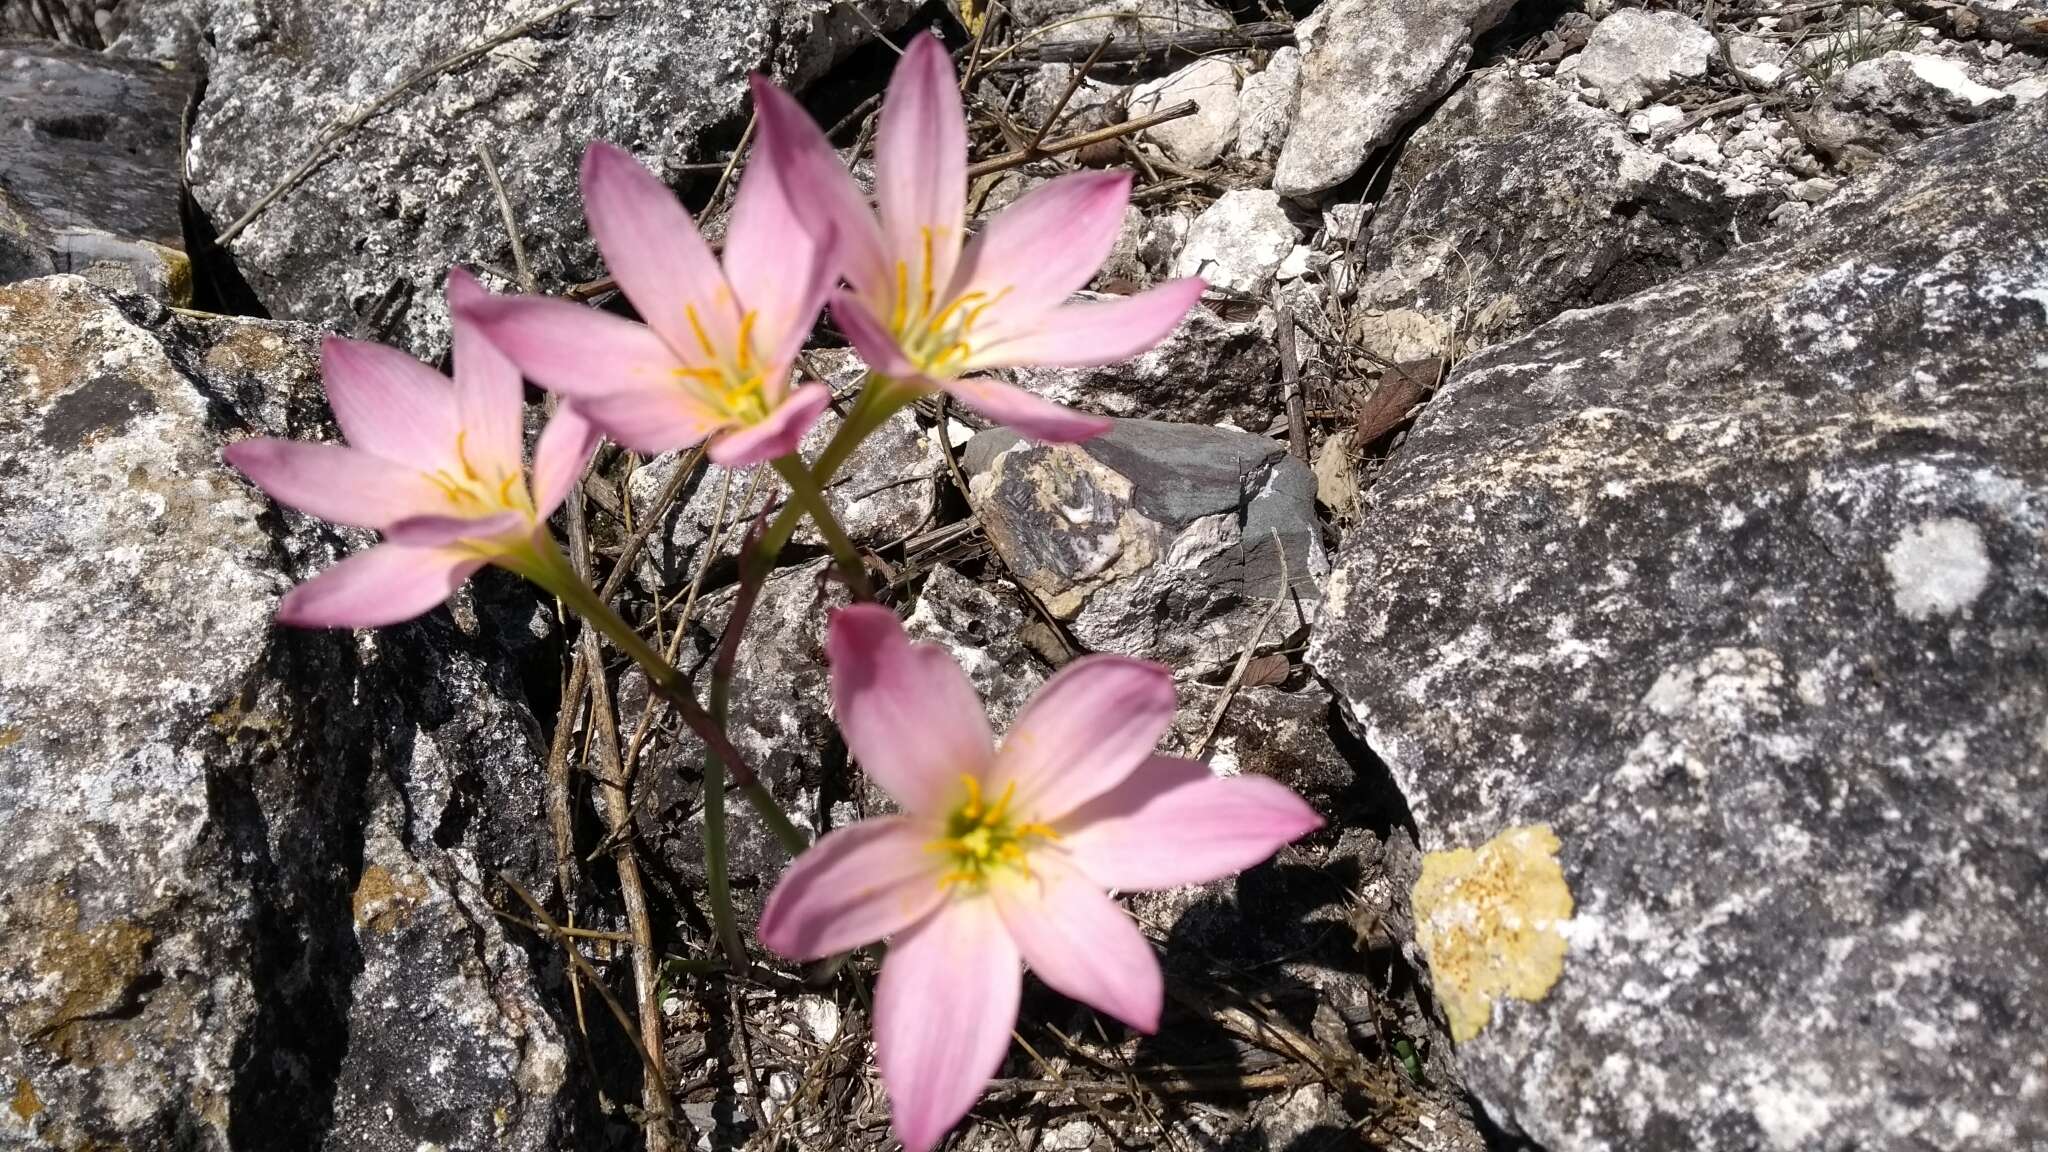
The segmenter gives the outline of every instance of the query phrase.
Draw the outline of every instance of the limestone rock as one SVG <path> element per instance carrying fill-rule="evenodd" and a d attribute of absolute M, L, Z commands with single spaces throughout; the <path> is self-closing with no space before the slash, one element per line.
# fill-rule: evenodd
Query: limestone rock
<path fill-rule="evenodd" d="M 764 68 L 793 84 L 806 84 L 853 47 L 908 15 L 901 0 L 862 0 L 861 9 L 814 0 L 682 5 L 660 0 L 624 0 L 602 9 L 582 6 L 492 50 L 472 65 L 425 81 L 339 145 L 331 158 L 233 240 L 238 267 L 273 314 L 399 342 L 420 354 L 446 348 L 447 319 L 437 289 L 451 263 L 511 267 L 509 240 L 474 147 L 483 144 L 504 174 L 527 253 L 544 291 L 596 277 L 602 272 L 576 187 L 581 152 L 591 140 L 608 140 L 632 151 L 667 179 L 680 179 L 674 166 L 699 159 L 700 134 L 741 114 L 749 69 Z M 523 4 L 517 14 L 495 0 L 382 0 L 337 5 L 321 0 L 213 0 L 203 17 L 212 46 L 207 94 L 193 127 L 190 161 L 194 196 L 221 227 L 243 214 L 305 155 L 314 128 L 361 108 L 405 76 L 544 9 Z"/>
<path fill-rule="evenodd" d="M 355 542 L 274 507 L 219 460 L 229 429 L 304 436 L 323 431 L 314 330 L 243 320 L 187 321 L 138 296 L 115 301 L 75 276 L 0 285 L 0 821 L 0 1080 L 15 1102 L 8 1132 L 52 1147 L 417 1149 L 556 1149 L 576 1138 L 567 1053 L 525 953 L 505 938 L 488 896 L 501 869 L 540 892 L 552 866 L 542 826 L 537 730 L 501 650 L 462 631 L 478 600 L 505 590 L 480 578 L 455 612 L 373 634 L 279 631 L 271 621 L 278 593 Z"/>
<path fill-rule="evenodd" d="M 1120 363 L 1086 368 L 1036 367 L 1011 370 L 1017 383 L 1056 401 L 1106 415 L 1194 423 L 1232 423 L 1239 427 L 1265 428 L 1273 414 L 1282 410 L 1277 356 L 1272 343 L 1277 321 L 1271 309 L 1235 310 L 1229 319 L 1198 303 L 1167 339 L 1136 357 Z"/>
<path fill-rule="evenodd" d="M 1450 89 L 1470 59 L 1473 39 L 1499 22 L 1511 6 L 1511 0 L 1331 0 L 1319 9 L 1312 40 L 1304 49 L 1297 113 L 1278 158 L 1272 186 L 1280 195 L 1302 199 L 1336 186 L 1355 174 L 1374 150 L 1387 143 L 1412 118 Z"/>
<path fill-rule="evenodd" d="M 1164 33 L 1230 29 L 1234 23 L 1229 13 L 1207 0 L 1019 0 L 1006 6 L 1020 29 L 1041 29 L 1057 23 L 1061 27 L 1045 35 L 1045 43 L 1093 45 L 1109 35 L 1114 43 L 1141 42 Z"/>
<path fill-rule="evenodd" d="M 1714 36 L 1680 12 L 1623 8 L 1604 18 L 1592 31 L 1578 59 L 1577 78 L 1582 84 L 1598 88 L 1607 107 L 1626 113 L 1669 91 L 1685 81 L 1703 77 L 1718 48 Z"/>
<path fill-rule="evenodd" d="M 1245 79 L 1238 95 L 1238 129 L 1231 151 L 1234 156 L 1249 161 L 1270 163 L 1276 159 L 1294 117 L 1301 73 L 1302 54 L 1298 47 L 1289 46 L 1274 50 L 1263 69 Z"/>
<path fill-rule="evenodd" d="M 1270 286 L 1280 266 L 1299 241 L 1299 235 L 1275 193 L 1261 189 L 1240 189 L 1226 192 L 1197 217 L 1174 264 L 1174 276 L 1201 276 L 1214 286 L 1258 297 Z"/>
<path fill-rule="evenodd" d="M 7 123 L 0 135 L 0 282 L 73 271 L 114 290 L 146 293 L 176 304 L 190 304 L 191 278 L 179 216 L 178 125 L 193 84 L 191 75 L 51 44 L 0 43 L 0 101 L 7 109 Z"/>
<path fill-rule="evenodd" d="M 1878 156 L 1917 140 L 2012 109 L 2017 101 L 2008 93 L 1976 83 L 1956 61 L 1925 54 L 1895 51 L 1852 65 L 1814 109 L 1813 122 L 1816 137 L 1841 155 L 1844 165 L 1852 169 L 1866 165 Z"/>
<path fill-rule="evenodd" d="M 1925 141 L 1844 187 L 1803 224 L 1622 302 L 1572 313 L 1463 363 L 1373 488 L 1339 565 L 1308 658 L 1408 796 L 1426 850 L 1475 849 L 1511 827 L 1548 827 L 1573 905 L 1561 980 L 1534 1002 L 1505 998 L 1459 1055 L 1469 1085 L 1499 1122 L 1554 1152 L 1641 1147 L 1939 1149 L 2025 1147 L 2048 1140 L 2048 962 L 2038 945 L 2048 906 L 2040 875 L 2048 764 L 2048 682 L 2040 674 L 2048 590 L 2048 405 L 2040 387 L 2048 186 L 2041 149 L 2048 104 Z"/>
<path fill-rule="evenodd" d="M 1772 198 L 1657 154 L 1635 141 L 1612 113 L 1588 107 L 1551 81 L 1495 72 L 1476 76 L 1409 140 L 1371 227 L 1364 265 L 1374 270 L 1360 287 L 1360 302 L 1369 309 L 1417 309 L 1445 319 L 1472 348 L 1512 336 L 1566 309 L 1615 300 L 1710 260 L 1759 232 Z"/>
<path fill-rule="evenodd" d="M 1280 594 L 1281 556 L 1284 549 L 1291 603 L 1281 609 L 1271 632 L 1277 638 L 1314 619 L 1325 558 L 1314 513 L 1314 479 L 1273 440 L 1227 429 L 1120 420 L 1111 432 L 1080 445 L 1035 446 L 1000 428 L 974 437 L 963 458 L 982 525 L 1007 568 L 1088 650 L 1121 652 L 1174 665 L 1217 664 L 1236 658 L 1249 630 Z"/>
<path fill-rule="evenodd" d="M 1239 114 L 1238 71 L 1232 60 L 1210 56 L 1159 80 L 1138 85 L 1131 94 L 1130 113 L 1133 117 L 1148 115 L 1192 100 L 1196 105 L 1195 113 L 1146 130 L 1145 136 L 1161 148 L 1173 160 L 1198 170 L 1212 165 L 1230 146 L 1237 135 Z"/>

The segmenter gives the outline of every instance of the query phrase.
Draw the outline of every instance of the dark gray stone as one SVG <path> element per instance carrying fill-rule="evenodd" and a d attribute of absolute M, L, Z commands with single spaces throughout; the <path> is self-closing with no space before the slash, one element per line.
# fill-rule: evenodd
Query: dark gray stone
<path fill-rule="evenodd" d="M 1459 331 L 1466 347 L 1479 347 L 1516 335 L 1566 309 L 1614 301 L 1716 257 L 1763 230 L 1765 214 L 1777 201 L 1762 191 L 1668 159 L 1631 140 L 1618 116 L 1587 106 L 1552 81 L 1493 70 L 1473 77 L 1406 145 L 1365 243 L 1364 266 L 1371 270 L 1358 295 L 1367 309 L 1416 309 L 1438 318 L 1445 331 Z M 1354 338 L 1385 357 L 1403 358 L 1369 322 Z"/>
<path fill-rule="evenodd" d="M 860 6 L 801 0 L 741 4 L 624 0 L 599 7 L 584 5 L 458 69 L 426 80 L 341 143 L 334 155 L 232 242 L 239 268 L 273 314 L 391 338 L 423 354 L 447 347 L 447 319 L 437 290 L 450 263 L 510 268 L 509 239 L 474 146 L 488 146 L 504 176 L 531 263 L 544 291 L 596 277 L 603 271 L 585 226 L 577 179 L 580 156 L 590 140 L 604 139 L 631 150 L 666 178 L 679 179 L 675 166 L 704 158 L 698 143 L 705 131 L 742 117 L 749 70 L 766 69 L 799 86 L 816 78 L 853 47 L 909 15 L 903 0 L 864 0 Z M 318 128 L 360 109 L 407 76 L 546 8 L 524 4 L 517 15 L 495 0 L 385 0 L 335 5 L 324 0 L 209 0 L 199 18 L 211 39 L 209 84 L 190 148 L 194 195 L 223 228 L 251 207 L 304 157 Z"/>
<path fill-rule="evenodd" d="M 219 461 L 229 431 L 330 437 L 319 397 L 316 332 L 301 326 L 237 320 L 187 321 L 140 297 L 113 301 L 76 276 L 0 285 L 0 823 L 0 1082 L 13 1104 L 6 1136 L 64 1148 L 556 1149 L 573 1142 L 575 1113 L 567 1053 L 524 952 L 507 940 L 491 909 L 500 869 L 542 892 L 553 866 L 543 827 L 537 730 L 500 648 L 477 636 L 472 596 L 416 624 L 371 634 L 279 631 L 270 620 L 280 591 L 360 542 L 276 509 Z"/>
<path fill-rule="evenodd" d="M 1563 975 L 1535 998 L 1494 1001 L 1459 1054 L 1469 1085 L 1498 1120 L 1554 1152 L 1618 1149 L 2027 1148 L 2048 1140 L 2048 905 L 2042 851 L 2048 832 L 2048 400 L 2041 386 L 2048 349 L 2048 173 L 2041 158 L 2048 103 L 1920 144 L 1846 187 L 1806 226 L 1614 305 L 1572 313 L 1462 364 L 1376 485 L 1338 567 L 1309 657 L 1409 797 L 1425 849 L 1473 848 L 1511 827 L 1548 826 L 1576 914 L 1552 926 Z M 1474 975 L 1432 959 L 1440 992 Z"/>
<path fill-rule="evenodd" d="M 1117 652 L 1173 664 L 1216 664 L 1236 658 L 1251 627 L 1265 615 L 1280 587 L 1282 549 L 1292 604 L 1281 610 L 1268 638 L 1277 640 L 1315 617 L 1326 562 L 1314 513 L 1314 481 L 1307 468 L 1272 440 L 1233 430 L 1147 421 L 1117 421 L 1112 431 L 1080 445 L 1034 446 L 999 428 L 970 440 L 963 459 L 981 523 L 1006 567 L 1088 650 Z"/>
<path fill-rule="evenodd" d="M 1812 130 L 1817 143 L 1834 153 L 1849 170 L 1866 166 L 1880 156 L 1911 143 L 2013 109 L 2015 97 L 1973 81 L 1959 60 L 1926 54 L 1892 51 L 1849 67 L 1825 92 L 1812 111 Z"/>
<path fill-rule="evenodd" d="M 53 44 L 0 43 L 0 105 L 8 110 L 0 131 L 0 283 L 60 272 L 78 272 L 113 289 L 144 292 L 178 304 L 190 303 L 191 279 L 179 215 L 179 123 L 194 83 L 191 74 Z"/>
<path fill-rule="evenodd" d="M 1247 429 L 1262 429 L 1284 408 L 1274 338 L 1277 322 L 1272 309 L 1235 307 L 1228 318 L 1199 303 L 1161 344 L 1125 361 L 1094 367 L 1032 367 L 1011 370 L 1015 382 L 1057 402 L 1108 416 L 1198 424 L 1226 422 Z"/>

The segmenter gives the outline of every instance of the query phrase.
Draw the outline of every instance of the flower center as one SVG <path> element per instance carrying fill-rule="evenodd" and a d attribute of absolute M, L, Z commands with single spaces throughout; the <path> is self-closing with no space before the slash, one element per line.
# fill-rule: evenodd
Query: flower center
<path fill-rule="evenodd" d="M 993 294 L 978 290 L 965 292 L 938 307 L 937 286 L 934 281 L 934 230 L 925 227 L 922 231 L 922 269 L 914 284 L 908 261 L 896 262 L 896 281 L 890 328 L 904 354 L 928 376 L 946 378 L 958 374 L 972 354 L 971 332 L 986 311 L 998 303 L 1010 290 L 1008 286 Z"/>
<path fill-rule="evenodd" d="M 928 843 L 927 851 L 946 855 L 950 866 L 940 879 L 941 887 L 964 886 L 979 890 L 998 873 L 1013 872 L 1028 878 L 1031 874 L 1026 854 L 1039 844 L 1058 840 L 1058 835 L 1046 824 L 1016 820 L 1010 810 L 1015 791 L 1015 782 L 1008 784 L 992 805 L 985 801 L 978 778 L 962 774 L 967 797 L 944 821 L 944 834 Z"/>
<path fill-rule="evenodd" d="M 523 512 L 531 516 L 534 510 L 524 478 L 516 472 L 489 478 L 480 472 L 466 455 L 466 429 L 457 433 L 454 453 L 459 471 L 442 468 L 426 474 L 428 480 L 440 490 L 454 516 L 479 518 L 507 511 Z"/>
<path fill-rule="evenodd" d="M 736 425 L 753 425 L 766 418 L 770 411 L 763 368 L 752 348 L 751 337 L 757 314 L 754 310 L 743 313 L 732 355 L 724 355 L 712 341 L 694 305 L 686 305 L 686 317 L 707 363 L 703 366 L 674 368 L 673 374 Z"/>

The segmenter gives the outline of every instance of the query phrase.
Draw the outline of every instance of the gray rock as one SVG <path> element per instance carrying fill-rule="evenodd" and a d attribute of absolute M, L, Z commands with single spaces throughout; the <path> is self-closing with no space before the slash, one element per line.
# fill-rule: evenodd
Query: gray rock
<path fill-rule="evenodd" d="M 80 278 L 64 276 L 0 286 L 0 775 L 0 1075 L 13 1102 L 10 1131 L 54 1147 L 105 1147 L 558 1148 L 575 1136 L 566 1051 L 523 951 L 506 941 L 485 892 L 501 869 L 541 892 L 552 865 L 542 826 L 537 731 L 500 649 L 474 638 L 476 603 L 370 636 L 275 630 L 276 594 L 353 542 L 273 507 L 219 461 L 227 429 L 307 436 L 324 430 L 312 329 L 244 320 L 187 321 L 142 298 L 109 299 Z M 478 599 L 508 586 L 480 579 Z"/>
<path fill-rule="evenodd" d="M 1893 51 L 1849 67 L 1813 108 L 1812 125 L 1816 141 L 1839 156 L 1851 171 L 1907 144 L 2014 108 L 2016 101 L 2010 94 L 1975 83 L 1957 61 L 1931 55 Z"/>
<path fill-rule="evenodd" d="M 1450 89 L 1471 57 L 1473 39 L 1502 20 L 1512 0 L 1332 0 L 1317 11 L 1318 25 L 1304 51 L 1297 113 L 1277 160 L 1272 187 L 1283 196 L 1303 199 L 1336 186 L 1355 174 L 1373 150 L 1389 142 L 1406 123 Z"/>
<path fill-rule="evenodd" d="M 585 5 L 493 50 L 471 66 L 426 80 L 340 144 L 334 155 L 232 241 L 238 267 L 274 314 L 397 340 L 420 354 L 445 349 L 447 320 L 436 290 L 451 263 L 511 267 L 509 240 L 474 147 L 486 145 L 504 174 L 527 252 L 544 291 L 596 277 L 602 270 L 586 230 L 576 180 L 585 144 L 601 138 L 630 149 L 665 177 L 677 178 L 676 165 L 699 159 L 700 134 L 741 114 L 748 71 L 761 67 L 798 86 L 815 78 L 852 47 L 908 15 L 901 0 L 863 0 L 862 9 L 815 0 L 776 0 L 772 3 L 678 5 L 659 0 L 624 0 L 600 11 Z M 212 45 L 207 95 L 193 128 L 190 159 L 194 196 L 223 228 L 250 208 L 303 158 L 316 127 L 358 110 L 406 76 L 513 24 L 505 5 L 489 0 L 377 0 L 339 5 L 317 0 L 213 0 L 203 15 Z"/>
<path fill-rule="evenodd" d="M 1581 83 L 1598 88 L 1608 108 L 1621 112 L 1632 110 L 1690 80 L 1703 77 L 1718 48 L 1714 36 L 1682 13 L 1623 8 L 1606 17 L 1593 29 L 1580 56 L 1576 75 Z"/>
<path fill-rule="evenodd" d="M 1566 309 L 1616 300 L 1717 257 L 1728 248 L 1759 233 L 1772 197 L 1662 157 L 1632 139 L 1616 115 L 1585 106 L 1554 82 L 1492 71 L 1474 78 L 1409 141 L 1370 229 L 1364 264 L 1374 271 L 1360 287 L 1360 303 L 1371 309 L 1413 308 L 1438 316 L 1474 347 L 1512 336 Z"/>
<path fill-rule="evenodd" d="M 1174 276 L 1201 276 L 1214 286 L 1254 297 L 1262 294 L 1272 283 L 1282 263 L 1301 238 L 1274 192 L 1261 189 L 1241 189 L 1226 192 L 1197 217 L 1175 262 Z"/>
<path fill-rule="evenodd" d="M 1290 46 L 1275 50 L 1262 70 L 1245 78 L 1238 96 L 1238 128 L 1231 150 L 1233 156 L 1247 161 L 1269 163 L 1276 159 L 1294 117 L 1302 67 L 1301 50 Z"/>
<path fill-rule="evenodd" d="M 1057 23 L 1059 29 L 1044 34 L 1044 44 L 1085 44 L 1091 47 L 1107 35 L 1116 43 L 1151 40 L 1168 33 L 1228 29 L 1235 25 L 1229 13 L 1207 0 L 1020 0 L 1006 5 L 1019 29 L 1043 29 Z"/>
<path fill-rule="evenodd" d="M 1209 167 L 1226 152 L 1236 137 L 1239 113 L 1238 70 L 1231 60 L 1210 56 L 1161 79 L 1136 86 L 1131 93 L 1130 113 L 1133 118 L 1151 114 L 1190 100 L 1196 104 L 1196 113 L 1146 130 L 1145 135 L 1175 161 L 1197 169 Z"/>
<path fill-rule="evenodd" d="M 1198 304 L 1162 343 L 1122 363 L 1086 368 L 1020 368 L 1009 373 L 1017 383 L 1056 401 L 1106 415 L 1195 423 L 1230 423 L 1242 427 L 1265 428 L 1275 413 L 1282 411 L 1277 356 L 1272 343 L 1277 321 L 1272 310 L 1234 308 L 1229 319 Z"/>
<path fill-rule="evenodd" d="M 1803 225 L 1619 304 L 1576 312 L 1464 363 L 1367 497 L 1308 656 L 1409 797 L 1425 849 L 1495 846 L 1495 899 L 1451 891 L 1424 920 L 1495 926 L 1431 961 L 1440 999 L 1480 994 L 1476 1035 L 1459 1050 L 1469 1085 L 1497 1118 L 1553 1152 L 1643 1147 L 1937 1149 L 2027 1147 L 2048 1140 L 2048 962 L 2039 946 L 2048 906 L 2041 879 L 2048 713 L 2040 653 L 2047 647 L 2048 409 L 2041 392 L 2045 104 L 1922 143 L 1847 186 Z M 1508 975 L 1536 978 L 1487 1006 Z M 1439 875 L 1472 858 L 1438 854 Z"/>
<path fill-rule="evenodd" d="M 52 44 L 0 44 L 0 102 L 9 110 L 0 132 L 0 282 L 74 271 L 114 290 L 147 293 L 177 304 L 190 304 L 191 278 L 179 216 L 178 125 L 193 85 L 192 75 Z"/>
<path fill-rule="evenodd" d="M 999 428 L 970 440 L 963 460 L 983 527 L 1006 567 L 1088 650 L 1121 652 L 1178 666 L 1216 664 L 1236 658 L 1251 627 L 1266 614 L 1280 588 L 1281 552 L 1285 551 L 1292 604 L 1283 607 L 1269 633 L 1275 640 L 1314 619 L 1326 562 L 1314 513 L 1314 482 L 1306 467 L 1271 440 L 1228 429 L 1121 420 L 1111 432 L 1080 445 L 1034 446 Z"/>

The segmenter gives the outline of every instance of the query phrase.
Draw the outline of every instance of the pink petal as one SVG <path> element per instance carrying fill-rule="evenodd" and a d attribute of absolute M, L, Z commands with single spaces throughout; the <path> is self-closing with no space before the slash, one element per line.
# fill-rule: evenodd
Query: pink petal
<path fill-rule="evenodd" d="M 462 424 L 451 380 L 402 352 L 385 346 L 328 336 L 322 339 L 322 373 L 330 406 L 347 441 L 356 448 L 403 463 L 431 469 L 453 461 L 456 437 Z"/>
<path fill-rule="evenodd" d="M 966 196 L 967 132 L 957 78 L 943 44 L 933 36 L 918 34 L 904 50 L 892 76 L 880 115 L 875 144 L 877 202 L 888 252 L 906 266 L 912 299 L 927 293 L 942 306 L 962 244 Z"/>
<path fill-rule="evenodd" d="M 762 422 L 721 436 L 712 442 L 708 454 L 714 462 L 725 467 L 741 467 L 786 455 L 797 450 L 799 443 L 831 400 L 831 389 L 823 383 L 813 382 L 793 390 Z"/>
<path fill-rule="evenodd" d="M 279 606 L 276 619 L 282 624 L 312 628 L 368 628 L 397 623 L 423 614 L 446 600 L 485 561 L 455 549 L 415 548 L 387 543 L 353 555 L 287 592 Z"/>
<path fill-rule="evenodd" d="M 753 164 L 769 163 L 776 167 L 796 220 L 828 226 L 837 239 L 839 260 L 846 278 L 864 294 L 884 298 L 894 290 L 893 262 L 885 252 L 880 227 L 864 195 L 820 129 L 793 97 L 757 73 L 752 79 L 761 148 Z"/>
<path fill-rule="evenodd" d="M 873 315 L 864 297 L 843 290 L 832 298 L 831 309 L 834 321 L 847 336 L 872 371 L 892 379 L 905 380 L 922 377 L 922 370 L 905 356 L 895 336 L 884 323 Z"/>
<path fill-rule="evenodd" d="M 469 462 L 488 475 L 499 477 L 523 473 L 523 440 L 524 387 L 519 370 L 475 326 L 460 315 L 458 305 L 464 300 L 473 302 L 489 294 L 468 271 L 458 266 L 448 270 L 447 294 L 453 321 L 454 378 L 461 423 L 464 430 L 464 453 Z"/>
<path fill-rule="evenodd" d="M 1030 855 L 1031 876 L 991 885 L 990 892 L 1002 920 L 1031 970 L 1050 987 L 1118 1019 L 1142 1033 L 1156 1032 L 1163 1004 L 1163 979 L 1156 954 L 1132 920 L 1093 880 L 1064 859 L 1057 850 L 1041 851 Z"/>
<path fill-rule="evenodd" d="M 1030 191 L 992 219 L 968 247 L 956 278 L 956 294 L 977 290 L 999 301 L 991 307 L 983 325 L 997 338 L 1005 331 L 1017 331 L 1082 288 L 1093 278 L 1114 247 L 1129 198 L 1131 178 L 1127 171 L 1085 171 L 1063 175 Z"/>
<path fill-rule="evenodd" d="M 735 350 L 739 316 L 725 274 L 689 215 L 671 191 L 629 153 L 605 142 L 594 142 L 586 149 L 581 173 L 587 222 L 612 275 L 640 314 L 678 356 L 692 362 L 717 360 L 720 350 Z"/>
<path fill-rule="evenodd" d="M 1198 761 L 1154 756 L 1117 786 L 1068 814 L 1059 823 L 1061 842 L 1078 867 L 1102 886 L 1127 891 L 1157 890 L 1211 881 L 1253 866 L 1271 856 L 1278 848 L 1322 826 L 1323 820 L 1297 794 L 1268 777 L 1247 775 L 1220 779 Z"/>
<path fill-rule="evenodd" d="M 486 542 L 496 540 L 530 526 L 527 518 L 522 512 L 508 511 L 491 516 L 471 517 L 438 514 L 410 517 L 385 526 L 384 533 L 388 542 L 412 548 L 436 548 L 464 541 Z"/>
<path fill-rule="evenodd" d="M 828 833 L 790 865 L 768 898 L 757 931 L 763 945 L 791 960 L 807 961 L 878 941 L 912 924 L 930 913 L 944 899 L 944 857 L 926 850 L 935 833 L 931 827 L 901 816 L 866 820 Z"/>
<path fill-rule="evenodd" d="M 1073 661 L 1048 681 L 1025 707 L 1005 738 L 987 787 L 997 791 L 1014 782 L 1017 788 L 1015 811 L 1035 821 L 1052 822 L 1118 784 L 1149 758 L 1156 743 L 1170 726 L 1177 706 L 1171 676 L 1164 666 L 1117 655 L 1097 654 Z"/>
<path fill-rule="evenodd" d="M 660 337 L 646 326 L 565 300 L 518 296 L 487 296 L 455 306 L 456 315 L 470 322 L 526 375 L 540 385 L 566 396 L 585 396 L 627 389 L 674 388 L 675 369 L 683 365 Z"/>
<path fill-rule="evenodd" d="M 355 448 L 335 444 L 256 438 L 229 444 L 223 452 L 226 460 L 279 502 L 320 519 L 358 527 L 379 528 L 406 517 L 447 511 L 447 503 L 440 493 L 419 471 Z"/>
<path fill-rule="evenodd" d="M 962 776 L 984 774 L 993 760 L 993 743 L 980 700 L 953 657 L 938 644 L 912 644 L 892 611 L 879 605 L 861 604 L 835 610 L 828 625 L 827 649 L 835 716 L 847 744 L 863 769 L 909 813 L 939 815 L 963 792 Z"/>
<path fill-rule="evenodd" d="M 694 445 L 727 423 L 721 415 L 710 411 L 700 400 L 680 386 L 660 386 L 631 389 L 580 397 L 574 402 L 587 419 L 612 439 L 633 450 L 649 456 Z"/>
<path fill-rule="evenodd" d="M 1147 351 L 1171 333 L 1207 287 L 1199 277 L 1173 281 L 1120 300 L 1069 304 L 1054 308 L 1033 324 L 1030 329 L 975 348 L 968 368 L 1029 365 L 1060 366 L 1089 366 L 1115 362 Z"/>
<path fill-rule="evenodd" d="M 827 295 L 838 278 L 837 234 L 829 221 L 803 222 L 793 212 L 776 165 L 758 150 L 741 179 L 726 236 L 724 267 L 743 311 L 754 316 L 749 332 L 752 351 L 772 377 L 781 375 L 808 337 Z"/>
<path fill-rule="evenodd" d="M 581 478 L 600 442 L 600 432 L 574 403 L 565 402 L 559 405 L 538 438 L 532 468 L 532 494 L 538 516 L 544 520 L 560 505 Z"/>
<path fill-rule="evenodd" d="M 892 941 L 876 986 L 874 1020 L 877 1062 L 890 1099 L 895 1131 L 906 1152 L 929 1152 L 968 1111 L 1007 1053 L 1020 997 L 1019 953 L 987 899 L 954 900 Z"/>
<path fill-rule="evenodd" d="M 945 381 L 940 385 L 960 401 L 989 419 L 1013 429 L 1026 438 L 1045 443 L 1074 443 L 1107 433 L 1113 425 L 1109 419 L 1085 413 L 1056 404 L 1025 389 L 987 378 L 968 378 Z"/>

